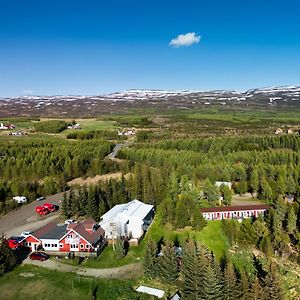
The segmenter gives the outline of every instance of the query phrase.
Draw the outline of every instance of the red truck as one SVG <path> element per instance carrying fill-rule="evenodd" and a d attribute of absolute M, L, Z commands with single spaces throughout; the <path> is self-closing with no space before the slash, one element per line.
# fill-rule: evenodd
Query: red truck
<path fill-rule="evenodd" d="M 35 209 L 38 214 L 42 215 L 46 215 L 50 213 L 49 209 L 45 208 L 47 207 L 41 206 L 37 206 Z"/>

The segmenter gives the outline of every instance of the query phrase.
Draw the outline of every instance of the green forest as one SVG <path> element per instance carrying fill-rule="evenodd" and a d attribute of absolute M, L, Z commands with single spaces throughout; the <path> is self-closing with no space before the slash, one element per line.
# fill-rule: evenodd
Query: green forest
<path fill-rule="evenodd" d="M 102 130 L 72 131 L 65 136 L 55 137 L 46 136 L 39 139 L 23 139 L 0 142 L 0 214 L 4 214 L 19 206 L 11 200 L 14 195 L 24 195 L 31 201 L 39 196 L 65 192 L 61 206 L 62 218 L 83 218 L 89 215 L 99 222 L 102 215 L 115 205 L 138 199 L 155 207 L 156 217 L 140 247 L 145 274 L 144 280 L 164 285 L 181 292 L 183 299 L 292 299 L 299 289 L 297 285 L 293 286 L 295 268 L 300 262 L 300 211 L 299 207 L 300 191 L 300 137 L 296 135 L 250 135 L 196 136 L 191 128 L 190 134 L 177 136 L 172 130 L 166 134 L 161 130 L 146 128 L 138 131 L 134 140 L 119 151 L 116 159 L 106 159 L 114 146 L 126 139 L 118 137 L 116 131 Z M 204 207 L 226 206 L 232 205 L 235 196 L 248 194 L 251 201 L 272 205 L 264 216 L 239 221 L 233 220 L 216 221 L 216 227 L 212 227 L 210 222 L 203 219 L 200 209 Z M 121 179 L 112 179 L 95 184 L 69 187 L 67 183 L 74 178 L 116 173 L 122 173 Z M 1 261 L 2 273 L 9 271 L 16 264 L 10 249 L 4 249 Z M 116 243 L 116 259 L 122 261 L 127 254 L 124 243 L 119 239 Z M 212 228 L 216 229 L 216 237 L 223 237 L 217 244 L 207 242 L 206 229 L 212 237 Z M 231 182 L 232 190 L 225 185 L 215 186 L 216 181 Z M 152 122 L 142 119 L 143 126 L 150 126 Z M 10 257 L 11 264 L 4 263 Z M 47 122 L 48 134 L 51 126 Z"/>

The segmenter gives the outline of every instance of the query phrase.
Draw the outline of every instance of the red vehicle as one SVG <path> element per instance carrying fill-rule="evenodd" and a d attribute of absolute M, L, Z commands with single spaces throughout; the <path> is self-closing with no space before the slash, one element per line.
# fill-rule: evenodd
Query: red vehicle
<path fill-rule="evenodd" d="M 49 209 L 45 208 L 47 207 L 41 206 L 37 206 L 35 209 L 38 214 L 42 215 L 46 215 L 50 213 Z"/>
<path fill-rule="evenodd" d="M 20 247 L 23 247 L 24 244 L 23 243 L 24 237 L 10 237 L 7 241 L 7 243 L 9 247 L 10 248 L 14 250 Z"/>
<path fill-rule="evenodd" d="M 47 209 L 51 212 L 53 212 L 57 210 L 57 206 L 49 203 L 45 203 L 44 205 L 43 203 L 43 207 Z"/>
<path fill-rule="evenodd" d="M 34 252 L 30 254 L 29 258 L 32 260 L 38 260 L 43 261 L 47 260 L 50 256 L 42 252 Z"/>

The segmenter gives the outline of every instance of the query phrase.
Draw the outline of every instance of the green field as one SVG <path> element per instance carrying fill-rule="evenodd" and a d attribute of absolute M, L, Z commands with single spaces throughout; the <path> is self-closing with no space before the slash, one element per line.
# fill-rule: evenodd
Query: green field
<path fill-rule="evenodd" d="M 119 299 L 149 299 L 147 298 L 139 298 L 143 297 L 132 290 L 136 286 L 136 282 L 129 280 L 119 280 L 111 279 L 107 280 L 84 277 L 71 273 L 66 273 L 44 269 L 33 266 L 26 265 L 16 267 L 13 271 L 0 277 L 0 299 L 3 300 L 36 300 L 51 300 L 55 299 L 60 300 L 66 300 L 70 299 L 75 300 L 98 299 L 104 300 Z M 94 293 L 95 298 L 91 297 Z"/>

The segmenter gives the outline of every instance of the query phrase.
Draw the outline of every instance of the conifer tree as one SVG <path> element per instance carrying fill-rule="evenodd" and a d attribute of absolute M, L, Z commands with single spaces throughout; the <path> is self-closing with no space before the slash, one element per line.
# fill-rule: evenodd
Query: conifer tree
<path fill-rule="evenodd" d="M 182 269 L 183 279 L 183 284 L 182 291 L 184 299 L 193 299 L 197 300 L 199 299 L 203 299 L 204 295 L 203 296 L 204 282 L 204 277 L 207 269 L 203 267 L 209 261 L 202 262 L 199 258 L 197 254 L 195 243 L 191 238 L 185 244 L 183 251 Z"/>
<path fill-rule="evenodd" d="M 225 267 L 224 274 L 224 298 L 225 300 L 238 299 L 239 297 L 239 292 L 235 270 L 233 264 L 231 260 L 228 260 Z"/>
<path fill-rule="evenodd" d="M 160 271 L 159 274 L 162 278 L 165 281 L 169 283 L 174 283 L 174 281 L 178 278 L 179 274 L 179 270 L 176 256 L 175 249 L 171 242 L 167 240 L 165 244 L 162 248 L 162 255 L 160 256 L 159 263 L 159 267 Z"/>
<path fill-rule="evenodd" d="M 258 300 L 262 300 L 267 299 L 264 295 L 264 292 L 261 285 L 258 277 L 256 277 L 254 283 L 253 282 L 252 287 L 249 291 L 249 297 L 248 299 Z"/>
<path fill-rule="evenodd" d="M 148 278 L 153 279 L 157 276 L 157 267 L 158 259 L 157 254 L 158 250 L 157 247 L 157 243 L 151 238 L 149 238 L 146 244 L 144 259 L 144 268 L 145 274 Z"/>
<path fill-rule="evenodd" d="M 268 271 L 266 276 L 264 279 L 264 287 L 263 287 L 265 295 L 266 298 L 272 300 L 278 300 L 283 299 L 283 292 L 279 275 L 277 273 L 277 267 L 275 263 L 271 263 L 268 268 Z"/>
<path fill-rule="evenodd" d="M 206 274 L 204 282 L 204 299 L 209 300 L 219 300 L 223 299 L 221 290 L 222 288 L 221 283 L 220 283 L 213 267 L 211 263 L 209 263 L 207 267 Z"/>
<path fill-rule="evenodd" d="M 287 217 L 287 224 L 286 228 L 288 233 L 291 234 L 296 231 L 296 226 L 297 218 L 295 213 L 293 207 L 289 207 Z"/>

